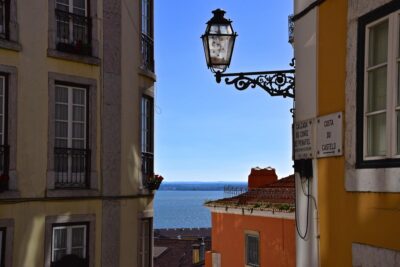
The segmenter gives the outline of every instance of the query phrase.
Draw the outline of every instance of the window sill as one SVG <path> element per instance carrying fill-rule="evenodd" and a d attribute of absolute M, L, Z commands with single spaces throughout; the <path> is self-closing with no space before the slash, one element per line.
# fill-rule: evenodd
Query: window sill
<path fill-rule="evenodd" d="M 15 190 L 7 190 L 0 193 L 0 199 L 2 200 L 7 199 L 11 199 L 20 198 L 20 192 Z"/>
<path fill-rule="evenodd" d="M 87 197 L 100 196 L 100 192 L 98 190 L 92 189 L 48 189 L 46 192 L 46 196 L 50 198 L 70 197 L 72 198 L 75 197 Z"/>
<path fill-rule="evenodd" d="M 67 53 L 52 49 L 48 49 L 47 52 L 47 56 L 50 57 L 54 58 L 67 60 L 82 63 L 92 65 L 96 65 L 96 66 L 100 65 L 100 59 L 95 57 L 81 55 L 77 54 L 73 54 Z"/>
<path fill-rule="evenodd" d="M 0 39 L 0 48 L 9 50 L 17 52 L 20 52 L 22 49 L 21 45 L 19 43 L 12 41 L 4 39 Z"/>
<path fill-rule="evenodd" d="M 351 192 L 364 192 L 387 193 L 396 193 L 400 192 L 400 168 L 378 168 L 374 167 L 366 168 L 355 168 L 349 164 L 346 164 L 345 179 L 345 187 L 346 191 Z"/>
<path fill-rule="evenodd" d="M 142 67 L 139 67 L 138 70 L 139 75 L 146 77 L 154 81 L 154 82 L 156 81 L 156 77 L 155 73 L 149 70 Z"/>

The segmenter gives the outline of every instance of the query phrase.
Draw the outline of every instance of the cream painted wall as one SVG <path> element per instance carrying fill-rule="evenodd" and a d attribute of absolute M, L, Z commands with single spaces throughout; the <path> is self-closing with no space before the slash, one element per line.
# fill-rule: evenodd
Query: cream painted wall
<path fill-rule="evenodd" d="M 141 17 L 137 14 L 137 10 L 140 10 L 140 1 L 129 1 L 129 5 L 122 4 L 122 56 L 121 69 L 122 73 L 121 122 L 121 174 L 121 194 L 131 194 L 138 191 L 139 185 L 139 179 L 141 171 L 140 125 L 140 88 L 138 88 L 139 80 L 137 73 L 140 57 L 140 47 Z"/>
<path fill-rule="evenodd" d="M 306 8 L 311 4 L 317 0 L 295 0 L 294 3 L 294 14 L 297 14 L 302 11 Z"/>
<path fill-rule="evenodd" d="M 101 229 L 101 201 L 94 200 L 93 201 L 49 202 L 29 202 L 16 204 L 0 205 L 0 218 L 14 218 L 15 223 L 14 227 L 13 250 L 13 266 L 23 267 L 44 266 L 45 228 L 45 220 L 46 216 L 58 215 L 56 216 L 65 215 L 92 214 L 96 215 L 95 226 L 96 229 Z M 101 243 L 101 231 L 96 231 L 95 242 L 95 266 L 100 267 Z"/>
<path fill-rule="evenodd" d="M 0 49 L 0 64 L 15 66 L 18 70 L 17 163 L 18 189 L 22 198 L 45 198 L 46 188 L 48 145 L 48 72 L 55 72 L 95 79 L 97 83 L 97 148 L 96 161 L 100 188 L 102 184 L 100 156 L 101 150 L 101 100 L 103 87 L 102 80 L 102 67 L 53 58 L 47 56 L 48 38 L 48 0 L 41 1 L 17 0 L 19 35 L 22 51 L 17 52 Z M 141 95 L 145 90 L 152 96 L 154 83 L 153 78 L 140 70 L 140 30 L 139 1 L 130 0 L 122 2 L 122 52 L 121 56 L 122 82 L 121 115 L 121 195 L 133 195 L 139 193 L 141 166 L 140 127 L 140 113 Z M 95 266 L 101 267 L 102 231 L 107 231 L 102 229 L 103 200 L 57 201 L 45 201 L 39 201 L 9 204 L 0 203 L 0 218 L 13 218 L 15 222 L 14 239 L 13 266 L 23 267 L 44 266 L 44 233 L 45 217 L 52 215 L 81 214 L 96 214 L 96 233 Z M 152 195 L 147 198 L 133 198 L 120 201 L 121 212 L 120 229 L 120 266 L 136 266 L 139 234 L 138 229 L 138 214 L 146 210 L 153 211 Z M 101 43 L 103 34 L 101 25 L 103 12 L 102 1 L 98 0 L 98 35 Z M 103 54 L 103 46 L 99 44 L 101 58 Z"/>
<path fill-rule="evenodd" d="M 141 18 L 137 13 L 140 9 L 140 1 L 129 1 L 130 5 L 122 4 L 122 76 L 121 123 L 122 127 L 121 132 L 122 135 L 121 146 L 121 194 L 127 194 L 138 193 L 141 186 L 141 98 L 143 93 L 154 95 L 152 73 L 147 73 L 141 69 L 141 56 L 140 52 L 141 38 Z"/>
<path fill-rule="evenodd" d="M 120 257 L 120 266 L 138 266 L 138 256 L 140 240 L 140 220 L 143 214 L 147 212 L 152 215 L 153 211 L 153 201 L 149 199 L 143 199 L 137 200 L 129 200 L 121 202 L 121 223 L 120 230 L 121 234 Z"/>
<path fill-rule="evenodd" d="M 57 72 L 96 79 L 100 88 L 100 67 L 47 57 L 48 37 L 47 33 L 48 23 L 47 11 L 48 11 L 47 1 L 28 1 L 18 1 L 18 12 L 19 34 L 22 51 L 18 53 L 1 50 L 0 59 L 1 64 L 16 66 L 18 70 L 18 81 L 17 154 L 17 166 L 18 188 L 22 197 L 40 197 L 44 196 L 46 184 L 48 127 L 48 72 Z M 99 154 L 96 154 L 97 163 L 99 167 Z M 100 99 L 100 94 L 98 94 L 98 106 Z M 98 123 L 100 119 L 98 115 L 97 119 Z"/>

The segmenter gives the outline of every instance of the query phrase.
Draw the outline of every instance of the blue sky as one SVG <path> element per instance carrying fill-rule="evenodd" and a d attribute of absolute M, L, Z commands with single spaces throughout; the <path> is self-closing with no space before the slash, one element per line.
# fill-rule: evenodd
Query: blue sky
<path fill-rule="evenodd" d="M 157 81 L 156 86 L 155 141 L 155 171 L 165 177 L 166 181 L 246 181 L 252 167 L 274 167 L 280 177 L 292 174 L 291 147 L 291 115 L 289 111 L 292 106 L 292 100 L 279 97 L 271 97 L 260 88 L 238 91 L 231 85 L 217 84 L 213 75 L 207 68 L 200 37 L 205 29 L 205 24 L 212 16 L 211 11 L 217 8 L 225 9 L 227 17 L 233 20 L 233 27 L 238 34 L 230 68 L 226 72 L 239 72 L 284 69 L 288 69 L 293 53 L 292 46 L 288 43 L 287 16 L 293 12 L 292 0 L 275 1 L 255 0 L 242 1 L 238 0 L 160 0 L 155 2 L 155 53 Z"/>

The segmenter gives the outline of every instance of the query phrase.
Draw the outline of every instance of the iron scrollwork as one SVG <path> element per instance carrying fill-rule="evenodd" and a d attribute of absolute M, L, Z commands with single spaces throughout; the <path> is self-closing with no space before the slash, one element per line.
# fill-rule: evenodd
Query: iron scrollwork
<path fill-rule="evenodd" d="M 230 73 L 222 73 L 218 72 L 215 74 L 216 80 L 220 84 L 222 77 L 225 77 L 224 82 L 229 85 L 233 84 L 237 90 L 244 90 L 250 87 L 254 88 L 258 86 L 267 92 L 272 96 L 280 96 L 294 98 L 295 82 L 295 69 L 288 70 L 269 71 L 263 72 L 252 72 Z M 293 59 L 289 66 L 295 67 L 294 59 Z"/>

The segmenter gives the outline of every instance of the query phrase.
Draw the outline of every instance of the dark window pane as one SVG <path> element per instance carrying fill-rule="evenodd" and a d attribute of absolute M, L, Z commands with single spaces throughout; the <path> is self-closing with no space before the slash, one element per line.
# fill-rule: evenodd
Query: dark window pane
<path fill-rule="evenodd" d="M 246 235 L 246 246 L 247 264 L 251 266 L 259 266 L 259 240 L 258 236 L 248 235 Z"/>

